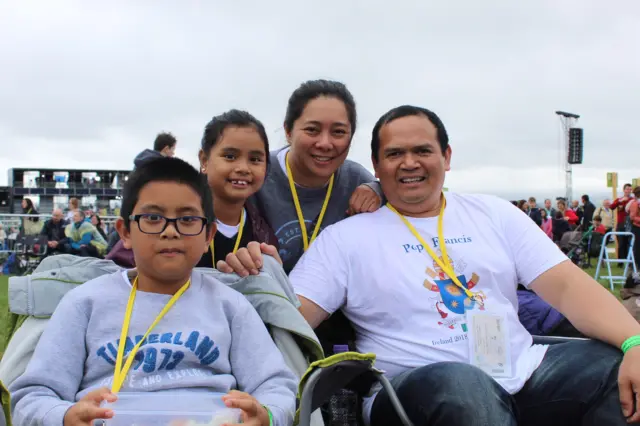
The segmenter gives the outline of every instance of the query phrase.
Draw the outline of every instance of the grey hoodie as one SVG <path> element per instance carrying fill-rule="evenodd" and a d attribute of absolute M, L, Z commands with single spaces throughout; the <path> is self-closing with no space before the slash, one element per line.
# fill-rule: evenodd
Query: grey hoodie
<path fill-rule="evenodd" d="M 159 158 L 163 156 L 160 152 L 153 150 L 149 149 L 145 149 L 145 150 L 138 154 L 134 159 L 134 167 L 139 167 L 145 162 L 149 160 Z"/>
<path fill-rule="evenodd" d="M 122 392 L 142 391 L 146 392 L 186 390 L 196 392 L 211 391 L 225 393 L 235 388 L 249 393 L 272 411 L 275 425 L 283 426 L 292 424 L 295 407 L 297 379 L 285 363 L 258 314 L 244 296 L 217 280 L 194 270 L 191 286 L 154 329 L 140 349 L 123 385 Z M 119 271 L 93 280 L 68 292 L 56 309 L 38 344 L 25 373 L 10 386 L 14 424 L 18 426 L 37 424 L 45 426 L 62 426 L 64 416 L 68 408 L 94 388 L 112 385 L 115 358 L 124 312 L 131 287 L 127 271 Z M 140 338 L 170 298 L 166 295 L 139 291 L 136 296 L 125 355 Z"/>

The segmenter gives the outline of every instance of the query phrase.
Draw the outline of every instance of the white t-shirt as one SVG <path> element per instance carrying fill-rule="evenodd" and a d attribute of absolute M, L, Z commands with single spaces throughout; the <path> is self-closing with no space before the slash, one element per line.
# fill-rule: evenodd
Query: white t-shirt
<path fill-rule="evenodd" d="M 469 345 L 464 312 L 469 300 L 446 276 L 442 277 L 437 265 L 397 215 L 385 206 L 376 212 L 356 215 L 326 228 L 305 253 L 290 274 L 290 279 L 297 294 L 311 300 L 330 314 L 341 308 L 355 328 L 357 351 L 376 353 L 376 366 L 392 377 L 407 370 L 442 361 L 469 362 Z M 486 312 L 498 312 L 505 316 L 511 345 L 512 377 L 496 379 L 511 394 L 517 393 L 542 361 L 547 347 L 532 344 L 532 337 L 518 320 L 517 284 L 529 286 L 540 274 L 568 259 L 532 220 L 509 202 L 492 196 L 448 194 L 443 224 L 447 250 L 458 277 L 476 297 L 483 301 Z M 407 218 L 436 253 L 440 255 L 437 233 L 437 217 L 429 218 Z M 373 397 L 364 404 L 367 419 Z M 470 309 L 479 309 L 478 302 L 472 302 Z"/>
<path fill-rule="evenodd" d="M 239 230 L 240 223 L 233 225 L 228 225 L 216 219 L 217 227 L 217 232 L 219 232 L 227 238 L 231 238 L 238 234 Z M 246 222 L 246 210 L 244 208 L 241 214 Z"/>

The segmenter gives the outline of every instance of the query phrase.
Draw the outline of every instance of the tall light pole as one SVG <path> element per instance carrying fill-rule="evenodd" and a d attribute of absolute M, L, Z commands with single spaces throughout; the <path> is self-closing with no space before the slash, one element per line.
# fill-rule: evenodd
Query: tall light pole
<path fill-rule="evenodd" d="M 560 118 L 563 129 L 564 145 L 563 154 L 565 170 L 565 189 L 566 193 L 565 196 L 569 204 L 572 199 L 572 165 L 569 161 L 570 129 L 575 126 L 580 116 L 577 114 L 561 111 L 556 111 L 556 113 Z"/>

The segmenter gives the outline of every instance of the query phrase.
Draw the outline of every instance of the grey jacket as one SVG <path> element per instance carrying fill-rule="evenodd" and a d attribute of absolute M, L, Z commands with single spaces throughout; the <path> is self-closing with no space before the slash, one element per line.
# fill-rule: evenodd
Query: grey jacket
<path fill-rule="evenodd" d="M 103 275 L 116 272 L 122 269 L 110 261 L 66 255 L 58 255 L 44 259 L 31 276 L 13 277 L 9 279 L 9 308 L 12 313 L 30 316 L 12 338 L 0 363 L 0 379 L 7 387 L 23 373 L 49 318 L 64 295 L 71 289 L 78 285 Z M 263 269 L 260 275 L 241 278 L 235 274 L 224 274 L 216 270 L 205 268 L 197 268 L 245 295 L 265 323 L 269 325 L 275 342 L 283 354 L 288 365 L 300 378 L 311 362 L 324 357 L 321 346 L 313 331 L 297 309 L 300 304 L 286 275 L 279 264 L 273 258 L 265 256 Z"/>

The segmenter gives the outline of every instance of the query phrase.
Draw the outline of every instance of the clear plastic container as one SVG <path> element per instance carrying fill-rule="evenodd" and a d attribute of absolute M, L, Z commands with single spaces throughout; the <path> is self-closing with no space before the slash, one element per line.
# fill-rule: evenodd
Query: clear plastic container
<path fill-rule="evenodd" d="M 239 423 L 241 416 L 241 410 L 226 407 L 222 399 L 223 393 L 202 392 L 166 391 L 164 392 L 123 392 L 118 394 L 118 400 L 113 403 L 103 403 L 102 405 L 114 411 L 114 418 L 105 420 L 104 424 L 109 426 L 218 426 L 227 423 Z"/>

